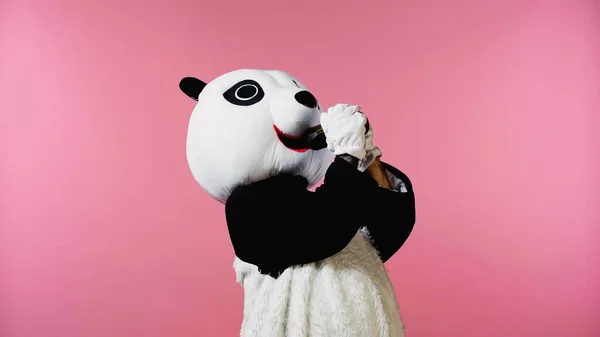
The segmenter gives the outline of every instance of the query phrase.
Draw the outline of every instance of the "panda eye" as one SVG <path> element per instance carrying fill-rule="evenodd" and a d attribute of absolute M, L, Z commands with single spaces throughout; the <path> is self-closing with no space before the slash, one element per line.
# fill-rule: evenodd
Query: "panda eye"
<path fill-rule="evenodd" d="M 258 89 L 255 85 L 251 84 L 244 84 L 236 89 L 235 93 L 235 97 L 240 100 L 248 100 L 254 98 L 258 93 Z"/>
<path fill-rule="evenodd" d="M 239 82 L 226 91 L 223 95 L 226 100 L 232 104 L 240 106 L 249 106 L 257 103 L 262 100 L 264 96 L 264 92 L 262 88 L 256 81 L 250 80 L 244 80 Z"/>

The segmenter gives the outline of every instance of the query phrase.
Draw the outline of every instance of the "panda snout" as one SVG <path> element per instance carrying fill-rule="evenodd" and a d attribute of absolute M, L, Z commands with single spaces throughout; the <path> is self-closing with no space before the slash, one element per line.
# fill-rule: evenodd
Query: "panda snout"
<path fill-rule="evenodd" d="M 312 109 L 317 107 L 317 102 L 316 98 L 308 91 L 304 90 L 297 93 L 296 93 L 294 97 L 297 102 L 306 107 Z"/>

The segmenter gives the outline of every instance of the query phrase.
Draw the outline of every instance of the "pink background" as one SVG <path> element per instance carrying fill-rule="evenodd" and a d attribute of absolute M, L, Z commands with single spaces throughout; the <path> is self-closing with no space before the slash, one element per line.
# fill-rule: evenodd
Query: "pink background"
<path fill-rule="evenodd" d="M 327 106 L 340 102 L 361 104 L 375 125 L 376 139 L 389 161 L 404 169 L 415 182 L 418 206 L 418 224 L 407 244 L 388 266 L 411 337 L 529 337 L 600 337 L 600 211 L 600 129 L 600 36 L 597 0 L 533 1 L 457 1 L 435 0 L 381 1 L 177 1 L 49 1 L 3 0 L 0 4 L 0 146 L 2 165 L 0 180 L 0 337 L 132 337 L 237 336 L 242 315 L 242 289 L 236 284 L 222 206 L 209 199 L 192 178 L 185 159 L 186 127 L 193 104 L 176 87 L 181 76 L 194 75 L 208 80 L 224 72 L 241 67 L 279 68 L 297 75 Z"/>

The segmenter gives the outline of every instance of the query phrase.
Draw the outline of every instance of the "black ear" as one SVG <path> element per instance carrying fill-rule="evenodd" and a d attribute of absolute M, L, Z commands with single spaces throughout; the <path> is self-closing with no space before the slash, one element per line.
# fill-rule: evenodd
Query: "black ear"
<path fill-rule="evenodd" d="M 179 86 L 180 90 L 185 94 L 197 102 L 199 95 L 202 91 L 206 85 L 206 83 L 196 78 L 192 77 L 185 77 L 180 81 Z"/>

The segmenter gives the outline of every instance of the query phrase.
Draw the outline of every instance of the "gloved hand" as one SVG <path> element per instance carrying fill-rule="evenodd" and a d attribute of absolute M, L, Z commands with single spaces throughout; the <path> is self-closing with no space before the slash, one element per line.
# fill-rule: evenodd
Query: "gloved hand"
<path fill-rule="evenodd" d="M 366 156 L 365 143 L 366 139 L 365 134 L 365 128 L 366 118 L 363 114 L 359 112 L 360 107 L 346 104 L 339 104 L 328 109 L 328 113 L 322 113 L 320 122 L 326 137 L 328 149 L 332 151 L 336 155 L 348 154 L 358 159 L 360 161 Z"/>
<path fill-rule="evenodd" d="M 369 125 L 369 129 L 365 136 L 365 145 L 364 150 L 365 148 L 366 153 L 365 157 L 359 161 L 358 168 L 359 171 L 364 172 L 371 164 L 374 160 L 378 158 L 382 155 L 382 151 L 378 147 L 374 146 L 373 141 L 373 129 L 371 125 Z"/>

